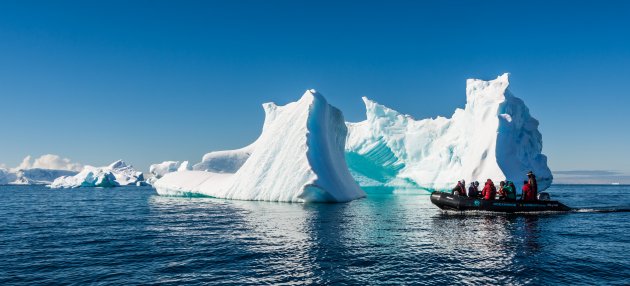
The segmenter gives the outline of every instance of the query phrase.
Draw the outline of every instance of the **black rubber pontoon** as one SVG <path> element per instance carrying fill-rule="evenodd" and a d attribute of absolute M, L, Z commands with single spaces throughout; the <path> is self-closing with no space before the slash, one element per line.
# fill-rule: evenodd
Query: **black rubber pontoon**
<path fill-rule="evenodd" d="M 443 210 L 465 211 L 474 210 L 481 211 L 504 212 L 508 213 L 521 212 L 563 211 L 570 211 L 571 208 L 557 201 L 546 200 L 528 201 L 485 200 L 478 198 L 472 198 L 441 192 L 433 192 L 431 195 L 431 202 Z"/>

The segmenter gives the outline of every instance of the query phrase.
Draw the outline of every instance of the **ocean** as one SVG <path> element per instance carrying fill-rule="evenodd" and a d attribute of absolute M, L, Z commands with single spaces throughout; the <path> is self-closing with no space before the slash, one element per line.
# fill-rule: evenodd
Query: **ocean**
<path fill-rule="evenodd" d="M 159 197 L 151 187 L 125 187 L 110 189 L 50 189 L 40 186 L 1 186 L 0 223 L 0 285 L 70 284 L 161 285 L 201 284 L 239 285 L 367 285 L 390 284 L 439 285 L 630 285 L 630 186 L 592 185 L 554 185 L 547 191 L 556 199 L 579 210 L 568 213 L 546 213 L 530 215 L 443 212 L 430 203 L 428 193 L 421 190 L 401 190 L 386 188 L 369 188 L 367 198 L 341 204 L 298 204 L 224 200 L 208 198 Z"/>

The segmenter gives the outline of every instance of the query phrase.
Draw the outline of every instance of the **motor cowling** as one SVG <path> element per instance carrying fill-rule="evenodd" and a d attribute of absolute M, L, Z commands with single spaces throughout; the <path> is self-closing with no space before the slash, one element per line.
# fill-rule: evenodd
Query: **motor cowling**
<path fill-rule="evenodd" d="M 546 192 L 541 192 L 537 195 L 537 199 L 543 201 L 550 201 L 551 199 L 550 194 Z"/>

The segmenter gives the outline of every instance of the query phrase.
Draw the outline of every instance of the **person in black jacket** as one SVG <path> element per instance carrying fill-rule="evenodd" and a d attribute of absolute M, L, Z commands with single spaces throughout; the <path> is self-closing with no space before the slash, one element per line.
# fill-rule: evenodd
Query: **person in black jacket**
<path fill-rule="evenodd" d="M 475 181 L 476 182 L 471 182 L 470 186 L 468 189 L 468 197 L 472 198 L 476 198 L 479 196 L 479 192 L 478 188 L 479 182 Z"/>

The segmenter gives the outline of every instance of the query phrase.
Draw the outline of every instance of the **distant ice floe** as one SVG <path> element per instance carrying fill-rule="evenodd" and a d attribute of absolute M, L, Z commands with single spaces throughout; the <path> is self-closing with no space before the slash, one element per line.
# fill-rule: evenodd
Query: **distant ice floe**
<path fill-rule="evenodd" d="M 76 175 L 81 167 L 81 164 L 75 163 L 66 158 L 51 154 L 47 154 L 34 159 L 30 155 L 25 157 L 19 166 L 11 169 L 5 168 L 0 168 L 0 185 L 44 185 L 52 183 L 57 178 L 63 176 L 69 176 Z"/>
<path fill-rule="evenodd" d="M 123 160 L 118 160 L 107 166 L 101 167 L 85 166 L 78 174 L 71 176 L 65 176 L 55 179 L 49 186 L 52 188 L 66 188 L 89 187 L 113 187 L 135 185 L 140 185 L 144 184 L 144 178 L 143 173 L 136 170 L 131 166 L 126 164 Z"/>

